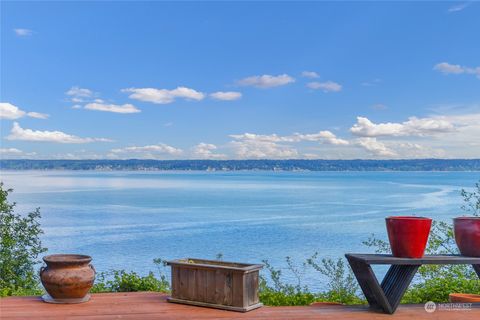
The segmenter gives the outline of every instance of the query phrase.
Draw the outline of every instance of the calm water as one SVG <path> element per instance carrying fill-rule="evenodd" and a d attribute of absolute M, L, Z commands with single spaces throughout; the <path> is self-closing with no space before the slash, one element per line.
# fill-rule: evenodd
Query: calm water
<path fill-rule="evenodd" d="M 267 259 L 275 266 L 285 268 L 284 256 L 289 256 L 299 263 L 318 251 L 321 257 L 339 257 L 348 252 L 367 252 L 371 250 L 360 244 L 373 232 L 386 239 L 384 217 L 391 215 L 423 215 L 447 221 L 460 213 L 461 198 L 458 191 L 463 187 L 472 187 L 480 178 L 480 172 L 400 172 L 395 173 L 373 172 L 317 172 L 299 173 L 247 172 L 219 173 L 197 172 L 55 172 L 44 171 L 40 172 L 1 172 L 1 179 L 6 186 L 16 189 L 10 200 L 18 201 L 18 209 L 25 211 L 40 206 L 42 211 L 43 240 L 50 253 L 72 252 L 92 255 L 97 270 L 119 269 L 134 270 L 142 274 L 155 269 L 151 259 L 158 257 L 169 259 L 184 257 L 214 258 L 217 253 L 223 253 L 225 260 L 256 262 Z M 304 276 L 306 284 L 313 288 L 321 288 L 323 279 L 313 271 L 307 269 Z"/>

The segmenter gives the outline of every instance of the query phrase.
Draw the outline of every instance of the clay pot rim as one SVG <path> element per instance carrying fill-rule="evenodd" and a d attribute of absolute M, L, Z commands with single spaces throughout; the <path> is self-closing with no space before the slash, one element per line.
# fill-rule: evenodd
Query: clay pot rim
<path fill-rule="evenodd" d="M 57 264 L 70 265 L 83 264 L 87 264 L 91 262 L 92 261 L 92 257 L 87 255 L 75 254 L 51 254 L 53 255 L 48 255 L 44 257 L 43 256 L 43 261 L 48 264 L 48 263 Z"/>
<path fill-rule="evenodd" d="M 474 216 L 463 216 L 459 217 L 453 218 L 454 222 L 456 220 L 480 220 L 480 217 Z"/>
<path fill-rule="evenodd" d="M 431 221 L 432 219 L 427 217 L 411 216 L 390 216 L 385 218 L 387 220 L 418 220 Z"/>

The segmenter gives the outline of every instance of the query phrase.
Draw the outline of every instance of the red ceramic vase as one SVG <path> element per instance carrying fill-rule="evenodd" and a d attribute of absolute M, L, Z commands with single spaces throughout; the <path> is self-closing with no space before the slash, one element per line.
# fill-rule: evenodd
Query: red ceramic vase
<path fill-rule="evenodd" d="M 386 217 L 386 225 L 390 244 L 393 256 L 405 258 L 422 258 L 427 244 L 427 243 L 431 227 L 432 219 L 423 217 L 405 216 Z"/>
<path fill-rule="evenodd" d="M 455 238 L 456 242 L 461 254 L 465 256 L 476 257 L 480 257 L 480 217 L 459 217 L 454 219 L 454 230 Z"/>

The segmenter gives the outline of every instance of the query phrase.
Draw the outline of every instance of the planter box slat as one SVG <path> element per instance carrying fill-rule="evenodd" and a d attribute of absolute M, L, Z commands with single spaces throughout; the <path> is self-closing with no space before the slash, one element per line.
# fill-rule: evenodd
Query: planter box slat
<path fill-rule="evenodd" d="M 168 263 L 172 268 L 172 297 L 168 300 L 171 302 L 182 303 L 244 312 L 263 306 L 259 301 L 258 292 L 259 270 L 264 266 L 257 264 L 248 264 L 187 258 L 179 260 L 169 261 Z"/>

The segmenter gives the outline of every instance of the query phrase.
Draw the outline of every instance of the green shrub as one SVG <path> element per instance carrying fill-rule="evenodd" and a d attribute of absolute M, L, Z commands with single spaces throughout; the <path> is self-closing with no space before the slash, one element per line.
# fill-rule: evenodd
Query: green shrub
<path fill-rule="evenodd" d="M 318 263 L 318 253 L 316 253 L 299 267 L 294 264 L 290 257 L 286 257 L 287 269 L 296 279 L 296 285 L 288 284 L 281 280 L 282 276 L 282 271 L 272 267 L 268 261 L 264 260 L 265 270 L 267 277 L 261 276 L 259 295 L 260 301 L 266 305 L 275 306 L 291 306 L 308 305 L 314 302 L 334 302 L 346 304 L 358 304 L 365 303 L 359 294 L 359 288 L 351 269 L 347 267 L 343 259 L 339 259 L 335 261 L 331 259 L 323 259 Z M 327 286 L 327 290 L 317 293 L 311 292 L 307 286 L 302 286 L 302 277 L 307 267 L 311 267 L 325 277 L 328 281 Z"/>
<path fill-rule="evenodd" d="M 91 292 L 95 293 L 102 292 L 130 292 L 145 291 L 166 292 L 170 292 L 170 285 L 166 277 L 161 270 L 161 266 L 165 266 L 165 262 L 160 259 L 154 259 L 154 264 L 157 266 L 159 273 L 158 279 L 152 271 L 146 276 L 141 276 L 134 272 L 127 272 L 124 270 L 114 270 L 97 274 L 95 282 Z"/>
<path fill-rule="evenodd" d="M 38 277 L 35 267 L 39 255 L 47 250 L 43 247 L 39 237 L 43 232 L 38 221 L 41 217 L 39 208 L 23 216 L 14 212 L 15 203 L 9 203 L 7 198 L 12 189 L 3 189 L 3 183 L 0 183 L 0 296 L 21 295 L 36 295 L 42 293 L 39 284 Z"/>

